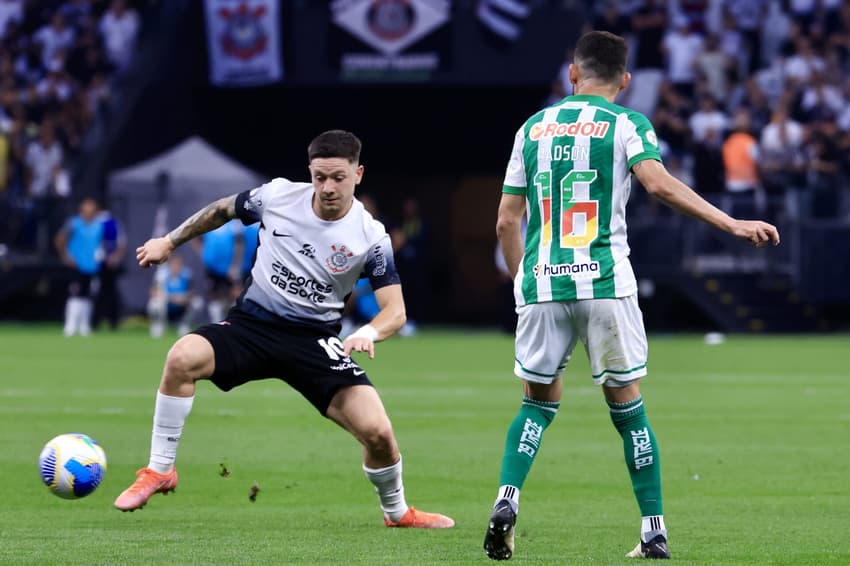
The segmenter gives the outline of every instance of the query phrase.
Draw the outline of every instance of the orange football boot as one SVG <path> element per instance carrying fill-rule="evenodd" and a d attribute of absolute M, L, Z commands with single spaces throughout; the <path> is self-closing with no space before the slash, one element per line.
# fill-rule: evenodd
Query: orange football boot
<path fill-rule="evenodd" d="M 114 503 L 115 507 L 123 511 L 132 511 L 144 507 L 150 497 L 157 493 L 167 494 L 174 491 L 178 482 L 176 467 L 166 474 L 160 474 L 149 468 L 145 467 L 136 472 L 136 479 L 133 484 L 120 494 Z"/>
<path fill-rule="evenodd" d="M 407 528 L 452 528 L 455 524 L 454 519 L 438 513 L 431 513 L 418 510 L 410 506 L 406 513 L 396 522 L 392 522 L 385 515 L 384 519 L 386 527 Z"/>

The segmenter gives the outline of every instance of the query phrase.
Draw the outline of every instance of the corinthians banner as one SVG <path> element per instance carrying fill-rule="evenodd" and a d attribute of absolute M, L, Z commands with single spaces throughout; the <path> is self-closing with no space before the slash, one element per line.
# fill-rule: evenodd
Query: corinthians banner
<path fill-rule="evenodd" d="M 210 83 L 219 86 L 257 86 L 282 80 L 282 75 L 279 0 L 205 0 L 205 7 Z"/>
<path fill-rule="evenodd" d="M 428 80 L 433 73 L 445 69 L 450 62 L 450 36 L 447 24 L 450 20 L 451 0 L 334 0 L 330 4 L 332 26 L 330 50 L 331 64 L 340 71 L 340 79 L 356 81 L 405 81 Z"/>

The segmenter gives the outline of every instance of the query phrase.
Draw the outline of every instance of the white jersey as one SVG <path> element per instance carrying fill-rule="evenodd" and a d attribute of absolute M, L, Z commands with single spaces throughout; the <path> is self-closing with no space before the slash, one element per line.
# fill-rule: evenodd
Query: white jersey
<path fill-rule="evenodd" d="M 345 216 L 337 220 L 324 220 L 317 216 L 312 207 L 313 187 L 311 183 L 293 182 L 283 178 L 277 178 L 259 187 L 239 194 L 236 201 L 236 215 L 247 225 L 260 221 L 259 243 L 249 285 L 240 300 L 240 306 L 249 300 L 270 313 L 291 321 L 326 324 L 339 322 L 346 297 L 350 294 L 359 278 L 364 275 L 368 277 L 373 289 L 400 282 L 395 268 L 390 239 L 383 225 L 372 217 L 356 198 Z"/>

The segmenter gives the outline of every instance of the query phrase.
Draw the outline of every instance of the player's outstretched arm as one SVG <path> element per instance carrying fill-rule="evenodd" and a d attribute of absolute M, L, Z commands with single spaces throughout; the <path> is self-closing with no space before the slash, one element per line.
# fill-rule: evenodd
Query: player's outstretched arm
<path fill-rule="evenodd" d="M 136 249 L 136 257 L 140 266 L 145 268 L 165 262 L 176 247 L 200 235 L 215 229 L 236 217 L 236 209 L 235 204 L 237 195 L 232 195 L 213 202 L 186 219 L 182 224 L 163 237 L 150 239 L 141 246 Z"/>
<path fill-rule="evenodd" d="M 772 243 L 777 246 L 781 240 L 776 227 L 766 222 L 755 220 L 739 220 L 731 217 L 701 197 L 688 186 L 669 174 L 662 164 L 656 160 L 648 159 L 639 162 L 633 166 L 632 171 L 644 187 L 651 195 L 678 211 L 687 214 L 759 247 Z"/>
<path fill-rule="evenodd" d="M 346 338 L 343 342 L 344 355 L 348 356 L 352 352 L 368 352 L 370 358 L 374 358 L 374 342 L 388 338 L 399 330 L 406 323 L 406 312 L 400 283 L 378 288 L 375 292 L 375 297 L 380 308 L 378 314 L 368 323 Z"/>

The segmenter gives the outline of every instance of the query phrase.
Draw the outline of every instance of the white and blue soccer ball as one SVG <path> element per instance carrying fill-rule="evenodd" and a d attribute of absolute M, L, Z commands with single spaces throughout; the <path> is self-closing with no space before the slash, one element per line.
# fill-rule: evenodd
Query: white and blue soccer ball
<path fill-rule="evenodd" d="M 92 493 L 101 482 L 106 472 L 107 464 L 105 452 L 97 442 L 87 435 L 75 433 L 57 435 L 44 446 L 39 458 L 39 467 L 42 480 L 51 492 L 60 497 L 67 499 L 75 499 L 84 497 Z"/>

